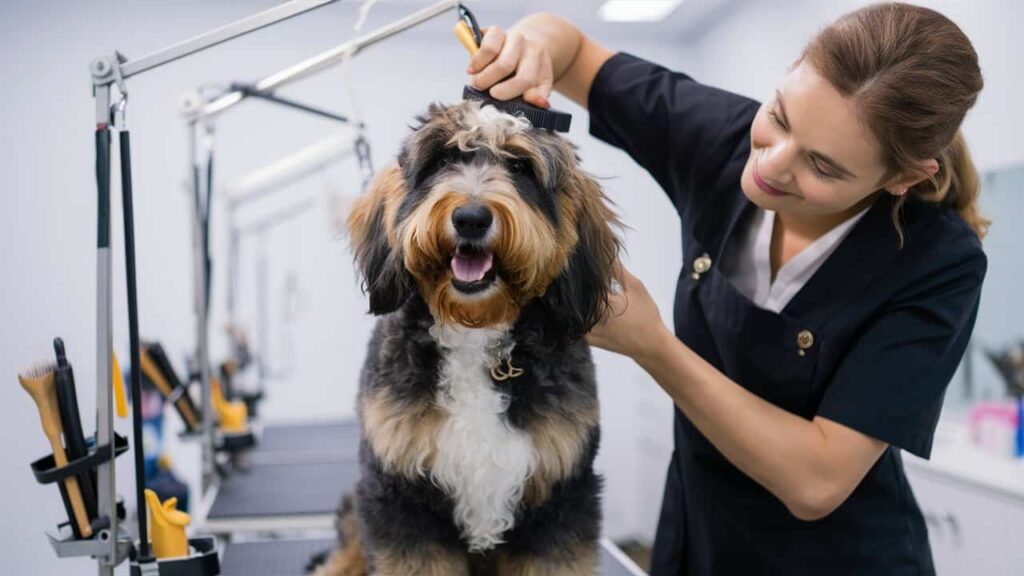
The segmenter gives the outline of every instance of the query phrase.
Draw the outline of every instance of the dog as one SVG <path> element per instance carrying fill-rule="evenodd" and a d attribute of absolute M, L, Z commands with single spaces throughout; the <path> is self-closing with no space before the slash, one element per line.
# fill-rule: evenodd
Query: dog
<path fill-rule="evenodd" d="M 381 171 L 348 217 L 349 236 L 371 313 L 379 316 L 361 374 L 357 411 L 361 427 L 360 474 L 353 501 L 347 499 L 338 519 L 340 542 L 321 574 L 402 576 L 517 575 L 590 575 L 597 571 L 601 480 L 592 468 L 599 441 L 599 410 L 593 361 L 584 336 L 606 313 L 620 246 L 618 220 L 598 183 L 581 169 L 575 147 L 565 138 L 481 103 L 467 101 L 453 105 L 431 105 L 404 143 L 396 163 Z"/>

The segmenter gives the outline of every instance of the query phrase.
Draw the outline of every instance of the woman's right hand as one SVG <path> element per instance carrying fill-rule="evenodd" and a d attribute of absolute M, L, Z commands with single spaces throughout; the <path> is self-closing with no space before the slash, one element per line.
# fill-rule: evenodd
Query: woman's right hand
<path fill-rule="evenodd" d="M 478 51 L 471 57 L 467 71 L 471 76 L 471 87 L 480 90 L 489 90 L 492 97 L 501 100 L 507 100 L 520 96 L 529 103 L 546 109 L 550 107 L 549 97 L 554 79 L 552 59 L 541 43 L 526 36 L 514 28 L 506 32 L 499 27 L 492 26 L 483 30 L 482 42 Z"/>

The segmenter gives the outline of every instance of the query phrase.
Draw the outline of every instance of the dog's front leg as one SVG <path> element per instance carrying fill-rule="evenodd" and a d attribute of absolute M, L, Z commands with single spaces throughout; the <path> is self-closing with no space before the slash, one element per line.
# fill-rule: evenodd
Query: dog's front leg
<path fill-rule="evenodd" d="M 462 551 L 450 549 L 432 544 L 401 550 L 382 548 L 377 550 L 373 553 L 371 563 L 372 567 L 369 573 L 374 576 L 469 576 L 469 565 L 467 556 Z"/>
<path fill-rule="evenodd" d="M 598 564 L 598 553 L 596 543 L 581 543 L 568 549 L 560 550 L 556 553 L 534 556 L 521 554 L 517 555 L 502 554 L 499 558 L 497 576 L 592 576 L 597 574 Z"/>

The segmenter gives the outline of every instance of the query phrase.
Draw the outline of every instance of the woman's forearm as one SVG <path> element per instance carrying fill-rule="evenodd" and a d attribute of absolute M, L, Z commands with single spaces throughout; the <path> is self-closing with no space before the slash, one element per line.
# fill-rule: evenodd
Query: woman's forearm
<path fill-rule="evenodd" d="M 844 433 L 837 424 L 819 419 L 809 421 L 786 411 L 755 395 L 731 380 L 681 342 L 665 328 L 661 326 L 662 333 L 637 361 L 661 385 L 687 417 L 729 461 L 780 499 L 795 516 L 808 520 L 820 518 L 842 503 L 868 470 L 842 462 L 849 455 L 849 461 L 864 461 L 856 455 L 845 454 L 851 447 L 846 438 L 834 441 Z M 884 450 L 884 444 L 867 438 L 871 450 Z M 859 450 L 869 446 L 854 442 L 854 449 Z"/>

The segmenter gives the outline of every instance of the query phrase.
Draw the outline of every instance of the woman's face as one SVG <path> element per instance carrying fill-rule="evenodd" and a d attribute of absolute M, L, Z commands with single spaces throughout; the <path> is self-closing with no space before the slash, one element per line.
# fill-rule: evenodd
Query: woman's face
<path fill-rule="evenodd" d="M 772 98 L 760 107 L 751 127 L 751 152 L 741 178 L 742 190 L 754 204 L 808 224 L 835 225 L 864 208 L 875 198 L 886 171 L 878 144 L 868 128 L 862 124 L 851 100 L 844 98 L 811 66 L 802 62 L 790 71 Z M 900 192 L 901 188 L 894 186 L 892 193 Z"/>

